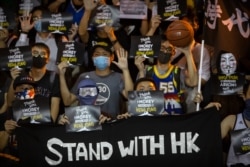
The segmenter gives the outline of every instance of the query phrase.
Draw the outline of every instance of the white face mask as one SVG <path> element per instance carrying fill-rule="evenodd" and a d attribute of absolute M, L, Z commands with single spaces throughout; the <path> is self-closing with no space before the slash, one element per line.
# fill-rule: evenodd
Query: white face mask
<path fill-rule="evenodd" d="M 237 66 L 237 62 L 233 54 L 231 53 L 225 53 L 221 55 L 220 66 L 221 70 L 223 74 L 229 75 L 233 74 L 236 70 Z"/>

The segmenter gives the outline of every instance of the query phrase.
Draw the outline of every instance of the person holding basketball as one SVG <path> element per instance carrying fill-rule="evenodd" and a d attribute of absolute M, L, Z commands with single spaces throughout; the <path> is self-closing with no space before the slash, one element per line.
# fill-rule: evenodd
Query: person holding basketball
<path fill-rule="evenodd" d="M 147 59 L 139 54 L 135 58 L 135 64 L 139 71 L 138 75 L 138 79 L 146 76 L 148 77 L 152 77 L 156 84 L 159 90 L 163 90 L 165 99 L 165 112 L 171 115 L 181 114 L 185 114 L 185 104 L 183 100 L 184 96 L 184 85 L 189 87 L 193 87 L 197 86 L 198 80 L 197 70 L 195 66 L 191 49 L 195 43 L 193 41 L 185 47 L 178 47 L 174 48 L 174 47 L 166 38 L 166 34 L 162 37 L 161 45 L 161 49 L 159 55 L 158 55 L 156 64 L 152 66 L 145 66 L 143 62 Z M 172 57 L 175 55 L 176 50 L 177 50 L 185 55 L 187 62 L 187 67 L 184 71 L 180 67 L 171 64 Z M 151 20 L 151 27 L 146 36 L 152 36 L 161 23 L 161 17 L 158 15 L 154 15 Z"/>

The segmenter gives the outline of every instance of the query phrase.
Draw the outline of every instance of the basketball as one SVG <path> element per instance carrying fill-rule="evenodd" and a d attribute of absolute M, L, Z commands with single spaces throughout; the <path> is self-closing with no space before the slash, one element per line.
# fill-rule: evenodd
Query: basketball
<path fill-rule="evenodd" d="M 177 47 L 185 47 L 187 46 L 193 41 L 194 37 L 194 31 L 192 27 L 187 21 L 181 20 L 176 20 L 171 23 L 170 24 L 167 29 L 166 34 L 168 41 L 173 45 Z"/>

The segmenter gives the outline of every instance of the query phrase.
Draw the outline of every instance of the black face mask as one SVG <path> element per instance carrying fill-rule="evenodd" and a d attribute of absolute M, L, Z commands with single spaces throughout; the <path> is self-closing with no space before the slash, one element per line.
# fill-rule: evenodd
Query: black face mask
<path fill-rule="evenodd" d="M 33 67 L 38 68 L 43 68 L 46 64 L 46 62 L 47 58 L 43 58 L 39 55 L 36 57 L 33 56 Z"/>
<path fill-rule="evenodd" d="M 161 64 L 165 64 L 169 62 L 172 55 L 172 53 L 165 53 L 162 51 L 160 51 L 158 56 L 158 60 Z"/>

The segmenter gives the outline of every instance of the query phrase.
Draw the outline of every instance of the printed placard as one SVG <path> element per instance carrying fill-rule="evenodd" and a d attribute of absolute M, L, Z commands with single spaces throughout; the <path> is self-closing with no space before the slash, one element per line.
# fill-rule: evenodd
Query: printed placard
<path fill-rule="evenodd" d="M 97 29 L 101 29 L 105 26 L 111 26 L 116 30 L 120 28 L 121 27 L 120 22 L 119 14 L 119 10 L 117 7 L 110 5 L 102 5 L 98 7 L 97 10 L 93 11 L 93 13 L 90 19 L 89 29 L 94 30 L 97 28 Z"/>
<path fill-rule="evenodd" d="M 69 119 L 70 124 L 66 124 L 66 132 L 75 132 L 88 131 L 101 130 L 102 128 L 102 127 L 99 123 L 99 118 L 101 113 L 100 108 L 100 106 L 90 105 L 81 105 L 83 106 L 66 107 L 65 110 L 65 114 Z"/>
<path fill-rule="evenodd" d="M 167 21 L 171 21 L 178 20 L 186 11 L 187 6 L 186 1 L 182 0 L 157 0 L 158 7 L 157 5 L 158 14 L 162 17 L 162 20 Z"/>
<path fill-rule="evenodd" d="M 153 36 L 131 36 L 131 37 L 130 56 L 128 57 L 133 58 L 136 56 L 145 56 L 149 58 L 154 58 L 158 57 L 161 45 L 161 37 L 160 35 L 157 35 Z"/>
<path fill-rule="evenodd" d="M 128 94 L 128 110 L 131 115 L 136 116 L 146 116 L 161 115 L 164 111 L 164 95 L 163 91 L 129 91 Z"/>
<path fill-rule="evenodd" d="M 33 0 L 21 0 L 20 4 L 19 2 L 19 6 L 18 15 L 21 16 L 29 16 L 30 13 L 34 6 Z"/>
<path fill-rule="evenodd" d="M 83 65 L 82 64 L 84 60 L 84 56 L 83 56 L 85 48 L 83 43 L 77 42 L 73 41 L 75 42 L 59 42 L 58 45 L 57 60 L 57 64 L 58 64 L 63 61 L 67 61 L 69 63 L 73 66 L 79 65 Z"/>
<path fill-rule="evenodd" d="M 13 112 L 14 120 L 18 122 L 19 121 L 21 121 L 27 123 L 32 123 L 36 124 L 45 123 L 49 123 L 51 122 L 50 109 L 49 100 L 48 98 L 40 97 L 38 98 L 31 99 L 25 100 L 16 100 L 14 101 L 12 106 L 13 108 Z"/>
<path fill-rule="evenodd" d="M 9 24 L 8 20 L 7 22 L 7 17 L 5 13 L 4 12 L 3 8 L 0 7 L 0 30 L 3 28 L 8 28 Z"/>
<path fill-rule="evenodd" d="M 240 155 L 250 153 L 250 128 L 247 128 L 245 129 L 232 131 L 231 134 L 232 143 L 234 150 L 234 151 L 236 155 Z"/>
<path fill-rule="evenodd" d="M 2 71 L 7 71 L 11 69 L 11 68 L 15 68 L 15 67 L 24 69 L 27 68 L 31 68 L 32 64 L 32 60 L 31 47 L 29 46 L 21 46 L 23 47 L 7 48 L 1 48 L 0 51 L 1 56 L 0 57 L 0 66 Z"/>
<path fill-rule="evenodd" d="M 211 87 L 212 91 L 213 94 L 222 95 L 230 95 L 237 94 L 237 92 L 241 91 L 245 82 L 245 75 L 241 73 L 234 73 L 236 74 L 229 75 L 221 74 L 217 74 L 211 75 L 211 81 L 212 79 L 213 86 Z"/>
<path fill-rule="evenodd" d="M 147 17 L 147 7 L 146 3 L 142 0 L 137 1 L 131 0 L 121 0 L 120 3 L 120 18 L 131 19 L 146 19 Z"/>
<path fill-rule="evenodd" d="M 41 19 L 42 23 L 42 32 L 49 32 L 63 34 L 67 34 L 72 26 L 73 22 L 73 15 L 70 13 L 65 12 L 63 13 L 55 13 L 57 14 L 47 12 L 43 12 L 43 15 Z"/>

